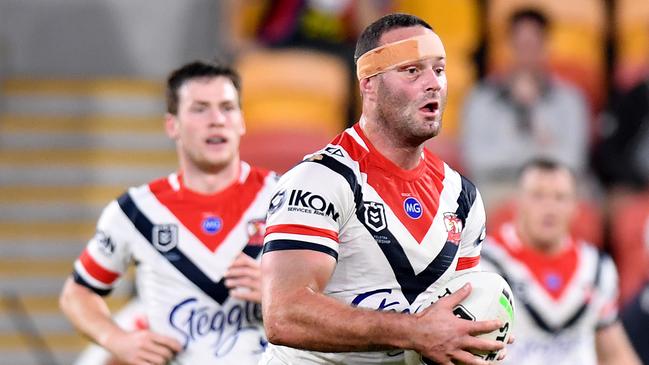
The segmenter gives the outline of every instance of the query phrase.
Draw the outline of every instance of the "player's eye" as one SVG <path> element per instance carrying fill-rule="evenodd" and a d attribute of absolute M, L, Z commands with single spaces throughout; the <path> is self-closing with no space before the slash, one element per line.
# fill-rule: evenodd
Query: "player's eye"
<path fill-rule="evenodd" d="M 435 66 L 434 71 L 436 75 L 441 75 L 445 73 L 445 67 L 436 67 Z"/>
<path fill-rule="evenodd" d="M 227 103 L 222 105 L 222 110 L 228 112 L 236 110 L 236 106 L 235 105 L 230 103 Z"/>
<path fill-rule="evenodd" d="M 413 66 L 406 68 L 406 70 L 405 70 L 408 74 L 413 75 L 417 74 L 419 71 L 419 69 L 417 67 Z"/>
<path fill-rule="evenodd" d="M 200 104 L 195 104 L 190 107 L 190 111 L 193 112 L 199 113 L 205 111 L 207 108 L 207 106 Z"/>

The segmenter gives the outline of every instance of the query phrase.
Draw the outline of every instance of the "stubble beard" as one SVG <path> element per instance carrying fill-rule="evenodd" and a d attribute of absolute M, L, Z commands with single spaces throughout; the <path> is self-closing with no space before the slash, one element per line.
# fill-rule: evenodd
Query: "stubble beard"
<path fill-rule="evenodd" d="M 415 107 L 421 103 L 419 101 L 413 102 L 402 96 L 399 93 L 393 92 L 381 80 L 378 92 L 379 98 L 382 102 L 378 103 L 377 111 L 378 121 L 382 129 L 394 135 L 402 141 L 411 146 L 419 146 L 428 140 L 437 136 L 441 129 L 441 123 L 445 102 L 445 97 L 440 98 L 440 105 L 439 114 L 433 121 L 427 120 L 420 120 L 417 118 L 419 110 Z M 423 124 L 434 123 L 433 128 L 428 128 Z"/>

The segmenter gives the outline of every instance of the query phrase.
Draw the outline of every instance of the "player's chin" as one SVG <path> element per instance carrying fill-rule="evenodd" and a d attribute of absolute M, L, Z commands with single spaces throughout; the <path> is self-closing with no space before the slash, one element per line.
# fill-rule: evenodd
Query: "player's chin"
<path fill-rule="evenodd" d="M 197 164 L 202 171 L 209 172 L 216 172 L 220 171 L 231 163 L 232 163 L 233 157 L 231 156 L 227 156 L 221 155 L 217 156 L 211 155 L 213 156 L 206 156 L 200 161 Z"/>
<path fill-rule="evenodd" d="M 435 137 L 440 134 L 442 123 L 438 120 L 433 119 L 431 120 L 426 120 L 424 124 L 425 128 L 422 132 L 423 138 L 424 136 L 427 140 L 428 139 Z"/>

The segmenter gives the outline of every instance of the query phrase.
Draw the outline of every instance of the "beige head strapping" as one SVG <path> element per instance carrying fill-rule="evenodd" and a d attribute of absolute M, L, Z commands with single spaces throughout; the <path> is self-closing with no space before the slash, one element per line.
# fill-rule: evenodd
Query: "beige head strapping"
<path fill-rule="evenodd" d="M 357 76 L 359 80 L 370 77 L 393 68 L 404 64 L 422 59 L 436 57 L 445 57 L 445 51 L 440 38 L 435 33 L 422 35 L 387 44 L 373 49 L 360 56 L 357 62 Z"/>

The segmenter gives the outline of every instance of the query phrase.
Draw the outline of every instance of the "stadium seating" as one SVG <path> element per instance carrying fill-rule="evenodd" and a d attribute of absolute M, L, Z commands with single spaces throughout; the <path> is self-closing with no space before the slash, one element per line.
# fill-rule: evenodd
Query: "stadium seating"
<path fill-rule="evenodd" d="M 57 298 L 63 282 L 72 270 L 72 263 L 94 232 L 95 223 L 103 206 L 116 197 L 129 185 L 139 184 L 151 178 L 169 173 L 175 169 L 175 151 L 163 132 L 161 84 L 144 80 L 95 79 L 91 80 L 7 79 L 0 87 L 3 98 L 3 109 L 0 120 L 0 363 L 16 365 L 39 364 L 70 364 L 88 340 L 75 332 L 59 311 Z M 110 308 L 118 308 L 129 298 L 131 287 L 126 280 L 109 301 Z"/>
<path fill-rule="evenodd" d="M 236 65 L 242 77 L 242 99 L 248 132 L 283 129 L 294 130 L 310 130 L 322 133 L 335 134 L 346 125 L 345 105 L 349 97 L 347 69 L 341 59 L 322 53 L 297 49 L 280 49 L 276 50 L 261 50 L 243 54 Z"/>
<path fill-rule="evenodd" d="M 260 50 L 245 54 L 239 59 L 237 66 L 242 76 L 242 100 L 247 129 L 247 134 L 242 141 L 241 150 L 243 158 L 257 165 L 282 172 L 299 162 L 305 154 L 321 148 L 346 126 L 346 107 L 349 96 L 349 81 L 347 68 L 340 59 L 323 53 L 296 49 Z"/>

